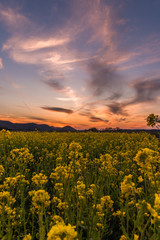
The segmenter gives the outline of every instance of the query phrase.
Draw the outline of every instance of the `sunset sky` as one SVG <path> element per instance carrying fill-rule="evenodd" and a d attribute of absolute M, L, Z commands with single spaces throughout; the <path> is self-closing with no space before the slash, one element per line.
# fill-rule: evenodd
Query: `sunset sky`
<path fill-rule="evenodd" d="M 160 0 L 60 0 L 0 0 L 0 120 L 25 123 L 29 122 L 42 123 L 59 127 L 69 125 L 78 129 L 84 129 L 92 127 L 103 128 L 109 127 L 132 128 L 146 128 L 146 118 L 151 113 L 160 114 Z"/>

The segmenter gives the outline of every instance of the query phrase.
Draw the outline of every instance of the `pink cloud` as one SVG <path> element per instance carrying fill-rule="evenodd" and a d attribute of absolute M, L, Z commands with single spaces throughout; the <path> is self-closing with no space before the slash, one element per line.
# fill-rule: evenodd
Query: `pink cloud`
<path fill-rule="evenodd" d="M 9 26 L 11 31 L 16 30 L 14 29 L 18 29 L 18 28 L 30 23 L 30 22 L 25 16 L 21 15 L 18 11 L 14 9 L 14 10 L 11 8 L 4 8 L 2 4 L 0 4 L 0 20 L 5 22 L 7 26 Z"/>
<path fill-rule="evenodd" d="M 40 50 L 45 48 L 49 48 L 58 46 L 63 45 L 69 42 L 70 41 L 69 38 L 46 38 L 46 39 L 34 37 L 27 39 L 26 39 L 22 37 L 18 38 L 15 37 L 10 39 L 3 45 L 3 50 L 16 49 L 20 51 L 29 52 Z M 18 41 L 18 45 L 17 43 Z"/>
<path fill-rule="evenodd" d="M 3 67 L 3 62 L 1 57 L 0 59 L 0 69 L 4 68 Z"/>

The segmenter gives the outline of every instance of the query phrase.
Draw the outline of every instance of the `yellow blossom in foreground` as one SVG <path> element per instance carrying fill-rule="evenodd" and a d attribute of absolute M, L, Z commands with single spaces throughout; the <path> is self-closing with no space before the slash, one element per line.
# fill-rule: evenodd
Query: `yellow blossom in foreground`
<path fill-rule="evenodd" d="M 3 165 L 0 165 L 0 178 L 2 176 L 5 170 L 4 169 Z"/>
<path fill-rule="evenodd" d="M 51 225 L 59 223 L 64 223 L 63 219 L 58 215 L 54 215 L 51 220 L 52 220 L 52 224 Z"/>
<path fill-rule="evenodd" d="M 6 191 L 2 191 L 4 192 L 0 192 L 0 204 L 5 204 L 6 206 L 6 202 L 11 205 L 11 204 L 15 203 L 16 199 L 15 201 L 15 197 L 14 199 L 10 194 L 10 192 Z"/>
<path fill-rule="evenodd" d="M 132 181 L 132 175 L 130 174 L 127 176 L 125 176 L 123 182 L 121 184 L 121 192 L 124 197 L 127 198 L 130 196 L 133 196 L 135 193 L 135 185 Z"/>
<path fill-rule="evenodd" d="M 155 209 L 160 211 L 160 194 L 155 194 L 155 198 L 154 207 Z"/>
<path fill-rule="evenodd" d="M 118 211 L 113 213 L 113 216 L 125 216 L 125 212 L 120 211 L 119 209 Z"/>
<path fill-rule="evenodd" d="M 134 240 L 138 240 L 139 238 L 140 237 L 136 234 L 134 234 Z"/>
<path fill-rule="evenodd" d="M 143 180 L 142 176 L 140 176 L 139 175 L 138 180 L 139 183 L 143 182 Z"/>
<path fill-rule="evenodd" d="M 47 240 L 62 240 L 60 239 L 69 240 L 74 240 L 76 238 L 77 234 L 77 232 L 73 229 L 76 227 L 69 225 L 71 224 L 66 225 L 63 223 L 58 223 L 52 227 L 48 234 Z"/>
<path fill-rule="evenodd" d="M 128 239 L 124 236 L 126 235 L 122 235 L 120 239 L 121 240 L 126 240 Z"/>
<path fill-rule="evenodd" d="M 40 186 L 46 184 L 48 180 L 47 181 L 47 176 L 43 175 L 45 174 L 40 173 L 38 174 L 36 174 L 36 175 L 32 177 L 32 181 L 35 185 Z"/>
<path fill-rule="evenodd" d="M 31 240 L 32 238 L 33 237 L 29 234 L 27 235 L 22 239 L 25 240 Z"/>
<path fill-rule="evenodd" d="M 49 192 L 47 192 L 44 190 L 39 190 L 37 191 L 31 191 L 30 190 L 29 195 L 32 196 L 32 203 L 35 208 L 39 210 L 46 207 L 49 207 L 51 200 L 50 202 L 50 197 L 48 193 Z"/>

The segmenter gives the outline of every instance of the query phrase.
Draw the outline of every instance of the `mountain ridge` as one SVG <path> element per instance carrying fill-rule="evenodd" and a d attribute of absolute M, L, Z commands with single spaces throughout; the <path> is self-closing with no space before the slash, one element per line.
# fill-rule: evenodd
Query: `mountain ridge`
<path fill-rule="evenodd" d="M 42 132 L 46 131 L 48 132 L 57 131 L 61 132 L 62 131 L 68 131 L 73 132 L 77 131 L 76 129 L 70 126 L 66 126 L 61 128 L 62 127 L 58 127 L 50 126 L 46 124 L 29 123 L 13 123 L 9 121 L 6 121 L 0 120 L 0 128 L 2 129 L 6 129 L 14 131 L 35 131 L 37 130 Z"/>

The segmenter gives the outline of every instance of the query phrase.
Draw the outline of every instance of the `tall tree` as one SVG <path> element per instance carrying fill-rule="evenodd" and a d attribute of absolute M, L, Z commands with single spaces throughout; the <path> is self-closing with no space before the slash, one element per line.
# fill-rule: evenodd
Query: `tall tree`
<path fill-rule="evenodd" d="M 160 127 L 160 125 L 157 123 L 160 123 L 160 119 L 158 115 L 154 115 L 153 113 L 151 114 L 147 117 L 147 125 L 152 127 L 157 126 L 155 127 Z"/>

